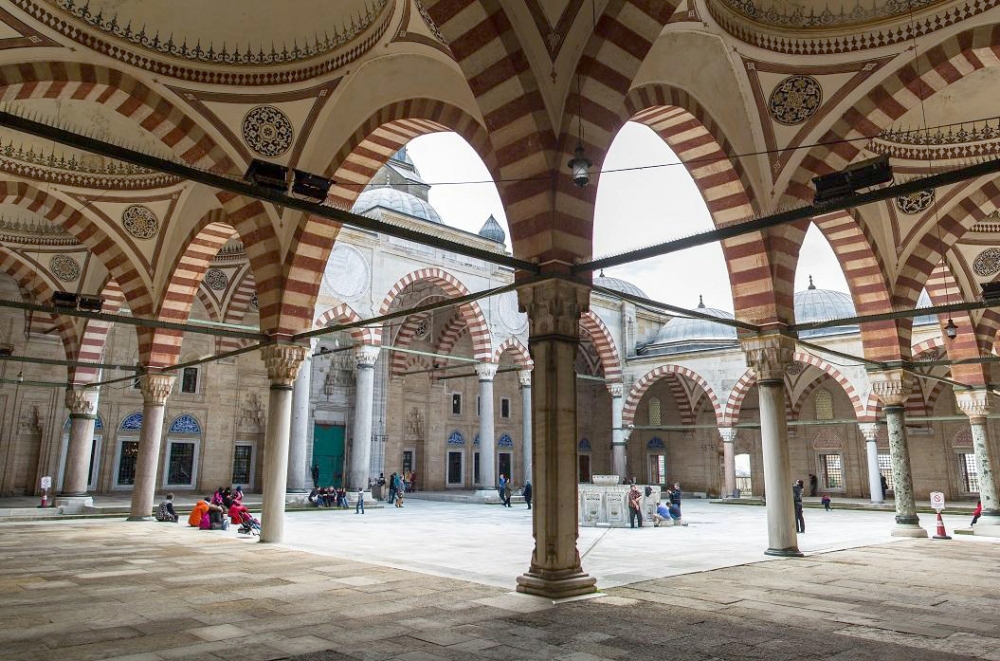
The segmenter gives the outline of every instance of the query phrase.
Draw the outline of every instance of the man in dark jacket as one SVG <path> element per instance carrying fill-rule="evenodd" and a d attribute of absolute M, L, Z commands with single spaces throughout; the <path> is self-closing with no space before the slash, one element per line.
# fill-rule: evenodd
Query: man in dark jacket
<path fill-rule="evenodd" d="M 679 483 L 674 483 L 672 487 L 669 491 L 669 499 L 672 506 L 676 506 L 680 511 L 681 504 L 681 500 L 682 494 Z"/>
<path fill-rule="evenodd" d="M 526 480 L 522 491 L 524 499 L 527 505 L 527 509 L 531 509 L 532 490 L 532 486 L 530 480 Z"/>
<path fill-rule="evenodd" d="M 801 479 L 793 484 L 793 499 L 795 514 L 796 529 L 798 534 L 803 534 L 805 526 L 804 522 L 802 497 L 804 488 L 804 484 Z"/>

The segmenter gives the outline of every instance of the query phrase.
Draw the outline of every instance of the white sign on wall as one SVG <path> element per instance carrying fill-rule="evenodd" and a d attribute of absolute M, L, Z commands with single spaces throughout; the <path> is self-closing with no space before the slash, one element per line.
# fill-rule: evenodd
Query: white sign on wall
<path fill-rule="evenodd" d="M 942 511 L 945 507 L 945 494 L 941 492 L 930 492 L 930 499 L 932 508 L 938 512 Z"/>
<path fill-rule="evenodd" d="M 50 489 L 52 485 L 52 476 L 43 476 L 41 479 L 41 483 L 40 485 L 42 489 Z"/>

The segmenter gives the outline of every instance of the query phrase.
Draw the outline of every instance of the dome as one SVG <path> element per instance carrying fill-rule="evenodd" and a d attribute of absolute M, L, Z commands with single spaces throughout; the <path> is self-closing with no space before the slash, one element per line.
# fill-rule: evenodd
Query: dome
<path fill-rule="evenodd" d="M 602 270 L 599 276 L 593 279 L 593 286 L 601 287 L 634 296 L 648 299 L 648 295 L 642 290 L 630 282 L 616 278 L 605 276 Z"/>
<path fill-rule="evenodd" d="M 366 215 L 374 209 L 384 209 L 414 218 L 420 219 L 439 224 L 444 224 L 438 214 L 430 204 L 411 194 L 388 187 L 382 186 L 369 188 L 359 196 L 351 210 L 355 214 Z"/>
<path fill-rule="evenodd" d="M 481 236 L 487 239 L 501 244 L 505 243 L 506 235 L 504 231 L 493 215 L 491 214 L 478 233 Z"/>
<path fill-rule="evenodd" d="M 666 323 L 652 342 L 642 348 L 639 353 L 671 354 L 692 351 L 720 348 L 737 345 L 737 330 L 733 327 L 702 319 L 677 317 Z M 732 314 L 723 310 L 706 307 L 699 296 L 698 311 L 721 319 L 735 319 Z"/>
<path fill-rule="evenodd" d="M 794 298 L 794 311 L 796 324 L 810 323 L 858 316 L 850 295 L 843 292 L 816 288 L 810 275 L 810 284 L 806 290 L 795 293 Z M 799 337 L 804 338 L 816 337 L 840 334 L 847 332 L 858 332 L 860 326 L 852 325 L 816 329 L 799 332 Z"/>

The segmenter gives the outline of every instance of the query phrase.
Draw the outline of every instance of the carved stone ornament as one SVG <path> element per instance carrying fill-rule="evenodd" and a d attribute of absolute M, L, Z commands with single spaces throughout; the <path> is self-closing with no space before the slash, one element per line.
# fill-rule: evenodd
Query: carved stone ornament
<path fill-rule="evenodd" d="M 619 398 L 623 397 L 624 391 L 624 387 L 622 383 L 610 383 L 605 385 L 606 386 L 612 398 Z"/>
<path fill-rule="evenodd" d="M 309 351 L 309 346 L 286 344 L 273 344 L 264 347 L 261 351 L 271 384 L 276 385 L 291 387 L 304 360 Z"/>
<path fill-rule="evenodd" d="M 240 408 L 240 413 L 238 426 L 242 429 L 259 431 L 263 429 L 265 419 L 264 406 L 256 392 L 248 392 Z"/>
<path fill-rule="evenodd" d="M 140 378 L 140 389 L 143 395 L 145 404 L 151 404 L 164 405 L 169 395 L 175 380 L 175 376 L 171 374 L 148 374 Z"/>
<path fill-rule="evenodd" d="M 518 378 L 520 387 L 526 388 L 531 386 L 532 376 L 532 372 L 529 370 L 520 370 L 518 373 Z"/>
<path fill-rule="evenodd" d="M 876 442 L 878 431 L 878 425 L 875 423 L 859 423 L 859 429 L 866 442 Z"/>
<path fill-rule="evenodd" d="M 970 418 L 970 421 L 980 423 L 984 421 L 990 409 L 989 393 L 985 390 L 966 390 L 955 392 L 956 401 L 959 409 Z"/>
<path fill-rule="evenodd" d="M 38 405 L 30 405 L 23 413 L 20 420 L 20 429 L 22 433 L 41 433 L 42 423 L 40 416 Z"/>
<path fill-rule="evenodd" d="M 492 381 L 497 373 L 498 365 L 494 363 L 480 363 L 475 366 L 476 372 L 480 381 Z"/>
<path fill-rule="evenodd" d="M 405 424 L 407 437 L 415 439 L 422 439 L 424 430 L 424 420 L 418 408 L 413 407 L 406 419 Z"/>
<path fill-rule="evenodd" d="M 530 336 L 556 335 L 574 339 L 579 338 L 579 321 L 581 314 L 589 309 L 590 288 L 560 280 L 550 280 L 536 285 L 522 288 L 518 290 L 520 310 L 529 315 Z"/>
<path fill-rule="evenodd" d="M 93 389 L 67 388 L 65 395 L 65 403 L 71 414 L 80 415 L 87 415 L 94 413 L 94 406 L 93 397 L 96 394 Z"/>
<path fill-rule="evenodd" d="M 752 336 L 740 340 L 746 356 L 747 366 L 755 371 L 758 382 L 765 381 L 783 380 L 786 371 L 792 362 L 795 348 L 795 339 L 789 336 L 776 334 Z"/>
<path fill-rule="evenodd" d="M 884 406 L 904 406 L 913 388 L 913 380 L 911 376 L 901 370 L 887 370 L 889 371 L 873 372 L 868 374 L 872 384 L 872 390 Z"/>
<path fill-rule="evenodd" d="M 380 349 L 378 346 L 370 345 L 360 345 L 355 348 L 354 353 L 358 368 L 359 367 L 373 367 L 380 353 Z"/>
<path fill-rule="evenodd" d="M 719 427 L 718 430 L 721 438 L 724 443 L 734 443 L 737 437 L 738 431 L 737 429 L 730 427 Z"/>

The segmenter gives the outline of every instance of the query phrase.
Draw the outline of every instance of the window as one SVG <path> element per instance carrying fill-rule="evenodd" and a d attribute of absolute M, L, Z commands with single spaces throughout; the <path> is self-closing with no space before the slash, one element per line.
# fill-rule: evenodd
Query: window
<path fill-rule="evenodd" d="M 138 452 L 138 441 L 122 441 L 120 445 L 120 452 L 118 470 L 117 484 L 122 485 L 133 485 L 135 481 L 136 464 Z"/>
<path fill-rule="evenodd" d="M 510 418 L 511 403 L 509 398 L 501 398 L 501 418 Z"/>
<path fill-rule="evenodd" d="M 661 404 L 658 398 L 654 397 L 650 399 L 648 413 L 649 421 L 649 425 L 654 426 L 661 425 Z"/>
<path fill-rule="evenodd" d="M 893 490 L 893 477 L 891 457 L 890 453 L 878 453 L 878 466 L 881 476 L 885 478 L 887 485 L 887 491 Z"/>
<path fill-rule="evenodd" d="M 447 473 L 448 485 L 463 485 L 462 473 L 463 475 L 463 453 L 459 451 L 449 451 L 448 455 Z"/>
<path fill-rule="evenodd" d="M 820 455 L 820 462 L 822 469 L 825 484 L 828 489 L 844 489 L 844 480 L 841 456 L 838 454 L 827 454 L 825 455 Z"/>
<path fill-rule="evenodd" d="M 181 393 L 198 393 L 198 368 L 194 367 L 183 368 L 181 384 Z"/>
<path fill-rule="evenodd" d="M 831 394 L 828 390 L 817 390 L 814 398 L 815 412 L 815 420 L 834 420 L 833 399 Z"/>
<path fill-rule="evenodd" d="M 666 484 L 666 457 L 662 454 L 649 455 L 650 484 Z"/>
<path fill-rule="evenodd" d="M 752 495 L 751 456 L 747 453 L 735 455 L 736 487 L 742 497 Z"/>
<path fill-rule="evenodd" d="M 462 395 L 459 393 L 452 393 L 451 398 L 451 410 L 453 415 L 461 415 L 462 411 Z"/>
<path fill-rule="evenodd" d="M 234 453 L 232 483 L 240 486 L 252 484 L 253 446 L 248 443 L 235 445 Z"/>
<path fill-rule="evenodd" d="M 196 444 L 194 442 L 170 441 L 167 477 L 167 485 L 189 486 L 193 484 L 194 465 Z"/>
<path fill-rule="evenodd" d="M 978 477 L 978 467 L 976 462 L 975 455 L 971 454 L 959 454 L 960 473 L 962 481 L 962 488 L 964 492 L 969 493 L 979 492 Z"/>
<path fill-rule="evenodd" d="M 480 455 L 477 451 L 474 455 L 473 484 L 479 484 L 480 480 Z"/>

